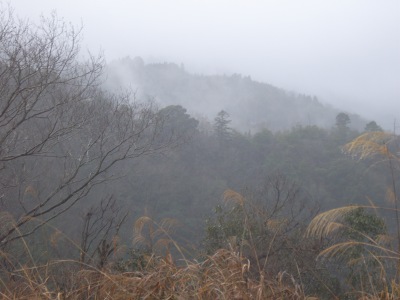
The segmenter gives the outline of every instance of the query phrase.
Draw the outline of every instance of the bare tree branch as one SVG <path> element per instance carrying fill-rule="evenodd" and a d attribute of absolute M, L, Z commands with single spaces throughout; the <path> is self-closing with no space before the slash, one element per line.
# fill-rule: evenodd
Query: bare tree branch
<path fill-rule="evenodd" d="M 0 15 L 4 17 L 0 21 L 0 184 L 1 199 L 0 210 L 9 212 L 13 216 L 14 222 L 1 222 L 0 241 L 2 245 L 33 233 L 47 222 L 61 215 L 79 201 L 89 196 L 93 187 L 103 184 L 115 176 L 115 166 L 127 159 L 135 158 L 161 150 L 173 144 L 175 140 L 173 135 L 168 136 L 162 130 L 164 119 L 152 102 L 138 103 L 129 94 L 119 95 L 111 95 L 99 89 L 98 85 L 104 62 L 103 58 L 90 55 L 85 61 L 81 61 L 79 45 L 81 29 L 75 29 L 53 15 L 49 18 L 43 18 L 38 25 L 15 19 L 10 11 L 2 10 Z M 101 232 L 107 232 L 112 229 L 101 228 Z M 40 219 L 40 222 L 32 223 L 34 219 Z"/>

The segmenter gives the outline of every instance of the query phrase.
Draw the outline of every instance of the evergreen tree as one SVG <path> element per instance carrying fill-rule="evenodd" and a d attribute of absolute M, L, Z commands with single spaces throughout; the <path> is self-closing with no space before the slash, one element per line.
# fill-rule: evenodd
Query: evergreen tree
<path fill-rule="evenodd" d="M 336 125 L 339 130 L 347 130 L 348 128 L 348 124 L 352 123 L 351 122 L 350 118 L 346 113 L 340 112 L 336 117 Z"/>
<path fill-rule="evenodd" d="M 214 130 L 217 137 L 219 141 L 224 142 L 225 142 L 231 139 L 232 134 L 232 130 L 229 126 L 229 123 L 232 121 L 229 119 L 229 115 L 226 111 L 222 110 L 217 114 L 217 115 L 214 120 Z"/>

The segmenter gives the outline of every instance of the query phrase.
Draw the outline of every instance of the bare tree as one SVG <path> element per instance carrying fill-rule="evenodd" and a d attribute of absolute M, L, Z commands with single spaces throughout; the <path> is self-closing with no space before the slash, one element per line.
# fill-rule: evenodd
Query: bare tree
<path fill-rule="evenodd" d="M 138 103 L 132 100 L 129 94 L 117 96 L 108 94 L 100 90 L 98 86 L 103 67 L 103 59 L 89 54 L 85 61 L 81 59 L 79 46 L 80 32 L 53 15 L 49 18 L 43 18 L 38 25 L 15 19 L 10 9 L 3 9 L 0 13 L 0 207 L 0 243 L 4 245 L 15 239 L 31 234 L 45 223 L 55 218 L 67 210 L 77 202 L 88 196 L 93 187 L 118 176 L 114 165 L 124 160 L 137 157 L 161 149 L 172 142 L 171 138 L 158 139 L 164 121 L 152 102 Z"/>
<path fill-rule="evenodd" d="M 92 263 L 97 253 L 97 264 L 100 268 L 104 266 L 112 253 L 116 251 L 118 244 L 117 238 L 119 231 L 127 216 L 127 212 L 123 213 L 120 208 L 116 203 L 115 199 L 109 197 L 101 201 L 99 205 L 90 207 L 83 217 L 83 226 L 81 234 L 80 257 L 80 261 Z"/>

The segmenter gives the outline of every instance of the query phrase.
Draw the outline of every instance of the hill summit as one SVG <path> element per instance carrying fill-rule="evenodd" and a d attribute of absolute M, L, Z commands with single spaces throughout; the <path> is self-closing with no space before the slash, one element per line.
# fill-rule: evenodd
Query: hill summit
<path fill-rule="evenodd" d="M 128 57 L 110 63 L 107 68 L 107 74 L 106 87 L 114 92 L 124 88 L 130 88 L 136 91 L 136 96 L 141 99 L 154 98 L 161 106 L 174 105 L 180 105 L 186 108 L 190 114 L 200 119 L 213 120 L 219 111 L 223 110 L 228 112 L 232 120 L 232 126 L 241 131 L 249 131 L 256 132 L 264 128 L 274 131 L 286 130 L 298 125 L 306 126 L 315 125 L 325 128 L 331 128 L 335 123 L 335 118 L 340 110 L 321 103 L 316 96 L 305 95 L 285 90 L 266 83 L 259 82 L 252 80 L 250 76 L 244 76 L 240 74 L 224 75 L 204 75 L 192 74 L 186 71 L 183 65 L 179 65 L 172 63 L 161 63 L 147 64 L 139 57 L 132 59 Z M 350 127 L 361 130 L 367 122 L 354 114 L 349 114 L 351 121 Z"/>

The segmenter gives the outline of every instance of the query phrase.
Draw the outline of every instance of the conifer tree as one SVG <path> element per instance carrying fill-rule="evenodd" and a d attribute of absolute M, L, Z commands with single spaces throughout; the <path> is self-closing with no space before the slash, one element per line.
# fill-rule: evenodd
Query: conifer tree
<path fill-rule="evenodd" d="M 232 121 L 229 119 L 229 115 L 226 111 L 222 110 L 217 114 L 217 115 L 214 120 L 214 130 L 217 137 L 219 141 L 224 142 L 225 142 L 231 139 L 232 134 L 232 130 L 229 126 L 229 123 Z"/>

